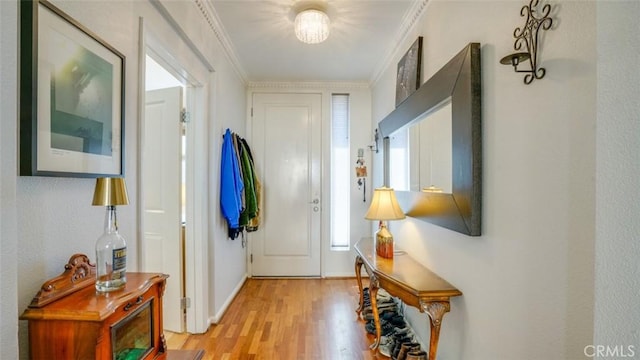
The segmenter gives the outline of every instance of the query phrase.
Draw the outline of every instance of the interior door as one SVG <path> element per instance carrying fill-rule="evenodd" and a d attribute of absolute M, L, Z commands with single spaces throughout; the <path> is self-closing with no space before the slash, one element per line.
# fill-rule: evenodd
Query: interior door
<path fill-rule="evenodd" d="M 321 94 L 254 93 L 253 97 L 252 136 L 252 148 L 258 176 L 262 179 L 263 191 L 263 199 L 261 209 L 261 224 L 257 232 L 251 233 L 252 276 L 320 276 L 321 210 Z"/>
<path fill-rule="evenodd" d="M 143 129 L 143 142 L 142 161 L 143 181 L 142 192 L 144 209 L 142 251 L 142 266 L 144 272 L 161 272 L 169 275 L 163 299 L 163 313 L 164 329 L 176 332 L 183 332 L 183 319 L 181 307 L 182 289 L 182 249 L 180 236 L 181 222 L 180 210 L 181 206 L 181 133 L 182 87 L 175 87 L 146 92 L 145 119 Z"/>

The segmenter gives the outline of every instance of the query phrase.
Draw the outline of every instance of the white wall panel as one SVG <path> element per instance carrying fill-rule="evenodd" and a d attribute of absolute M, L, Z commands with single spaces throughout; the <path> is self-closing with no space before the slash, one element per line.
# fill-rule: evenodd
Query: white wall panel
<path fill-rule="evenodd" d="M 637 97 L 640 92 L 640 76 L 637 70 L 640 66 L 640 38 L 636 35 L 640 29 L 637 19 L 640 14 L 640 3 L 636 1 L 624 1 L 610 2 L 598 2 L 598 102 L 596 169 L 596 206 L 595 315 L 594 346 L 604 346 L 604 350 L 617 351 L 623 359 L 623 351 L 627 358 L 640 356 L 640 308 L 638 302 L 640 283 L 640 244 L 638 237 L 640 226 L 638 219 L 640 212 L 640 197 L 637 189 L 640 176 L 640 120 L 640 102 Z M 588 351 L 593 354 L 593 347 Z"/>

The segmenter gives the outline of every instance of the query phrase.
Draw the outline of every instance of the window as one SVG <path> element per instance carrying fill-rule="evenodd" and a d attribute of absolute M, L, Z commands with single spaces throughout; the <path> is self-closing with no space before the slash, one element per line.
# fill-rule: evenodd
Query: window
<path fill-rule="evenodd" d="M 349 94 L 332 94 L 331 107 L 331 160 L 330 170 L 331 174 L 330 181 L 331 207 L 330 211 L 331 217 L 330 223 L 331 245 L 331 250 L 349 250 L 350 240 L 350 190 L 351 180 L 350 176 L 351 166 L 350 160 L 349 123 Z"/>
<path fill-rule="evenodd" d="M 389 172 L 389 187 L 390 187 L 397 191 L 403 190 L 406 191 L 410 190 L 409 164 L 410 158 L 409 149 L 410 137 L 407 129 L 402 129 L 404 130 L 397 131 L 390 137 L 389 146 L 389 163 L 390 167 Z"/>

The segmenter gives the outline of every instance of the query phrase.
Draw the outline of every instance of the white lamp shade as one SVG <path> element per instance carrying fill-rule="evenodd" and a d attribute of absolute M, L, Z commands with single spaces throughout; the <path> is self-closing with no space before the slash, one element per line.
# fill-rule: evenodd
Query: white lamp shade
<path fill-rule="evenodd" d="M 382 187 L 374 190 L 373 198 L 369 209 L 365 216 L 365 219 L 370 220 L 397 220 L 404 219 L 405 215 L 397 201 L 394 190 L 391 188 Z"/>
<path fill-rule="evenodd" d="M 294 25 L 296 37 L 301 41 L 308 44 L 315 44 L 323 42 L 328 38 L 330 31 L 330 19 L 324 12 L 313 9 L 308 9 L 297 14 Z"/>

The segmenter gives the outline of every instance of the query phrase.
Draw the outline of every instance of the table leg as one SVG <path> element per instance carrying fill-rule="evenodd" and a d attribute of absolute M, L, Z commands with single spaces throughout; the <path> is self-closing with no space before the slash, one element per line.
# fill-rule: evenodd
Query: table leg
<path fill-rule="evenodd" d="M 364 309 L 364 298 L 362 282 L 361 273 L 361 269 L 363 264 L 363 260 L 360 256 L 356 256 L 355 263 L 355 268 L 356 278 L 359 290 L 359 306 L 356 310 L 358 317 L 361 317 L 361 314 Z"/>
<path fill-rule="evenodd" d="M 450 305 L 448 301 L 423 302 L 421 299 L 420 303 L 423 311 L 425 311 L 429 316 L 431 321 L 430 324 L 430 330 L 429 360 L 436 360 L 436 356 L 442 320 L 445 313 L 450 311 Z"/>
<path fill-rule="evenodd" d="M 374 317 L 374 322 L 376 331 L 376 335 L 375 342 L 370 345 L 370 349 L 375 350 L 377 349 L 380 343 L 381 331 L 379 315 L 377 305 L 377 294 L 379 286 L 377 279 L 374 275 L 370 275 L 370 284 L 369 289 L 371 306 Z"/>

